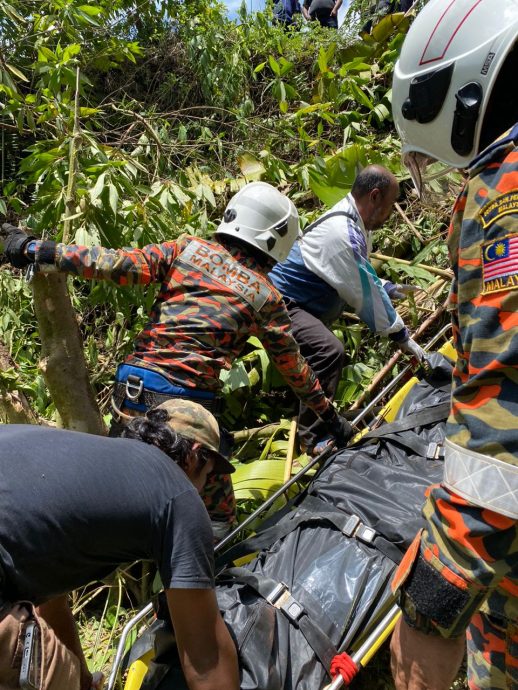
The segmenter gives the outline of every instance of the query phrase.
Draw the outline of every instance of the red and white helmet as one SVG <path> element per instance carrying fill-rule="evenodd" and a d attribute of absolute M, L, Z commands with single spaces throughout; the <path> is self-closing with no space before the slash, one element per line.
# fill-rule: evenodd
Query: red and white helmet
<path fill-rule="evenodd" d="M 299 219 L 298 212 L 292 201 L 270 184 L 263 182 L 251 182 L 246 185 L 236 194 L 230 200 L 225 210 L 223 220 L 216 230 L 216 234 L 235 238 L 258 249 L 278 262 L 285 260 L 294 242 L 300 234 Z"/>
<path fill-rule="evenodd" d="M 402 150 L 409 168 L 415 167 L 420 159 L 436 159 L 456 168 L 465 168 L 472 158 L 501 134 L 518 121 L 518 93 L 517 86 L 518 54 L 518 0 L 429 0 L 410 27 L 394 71 L 392 102 L 393 117 L 402 142 Z"/>

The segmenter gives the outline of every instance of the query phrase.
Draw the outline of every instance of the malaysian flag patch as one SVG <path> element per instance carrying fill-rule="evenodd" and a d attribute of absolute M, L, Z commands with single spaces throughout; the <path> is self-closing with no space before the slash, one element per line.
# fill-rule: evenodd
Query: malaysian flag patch
<path fill-rule="evenodd" d="M 483 289 L 484 294 L 518 288 L 518 234 L 508 236 L 495 241 L 482 244 Z"/>

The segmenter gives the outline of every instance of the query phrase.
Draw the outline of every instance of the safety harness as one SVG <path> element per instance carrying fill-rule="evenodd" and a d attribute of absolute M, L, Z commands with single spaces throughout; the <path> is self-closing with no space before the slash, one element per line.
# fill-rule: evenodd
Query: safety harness
<path fill-rule="evenodd" d="M 193 400 L 203 406 L 216 416 L 222 412 L 223 399 L 211 391 L 183 387 L 172 384 L 167 378 L 154 370 L 127 364 L 121 364 L 117 369 L 112 398 L 112 406 L 115 412 L 119 414 L 122 408 L 144 413 L 149 409 L 174 398 Z"/>

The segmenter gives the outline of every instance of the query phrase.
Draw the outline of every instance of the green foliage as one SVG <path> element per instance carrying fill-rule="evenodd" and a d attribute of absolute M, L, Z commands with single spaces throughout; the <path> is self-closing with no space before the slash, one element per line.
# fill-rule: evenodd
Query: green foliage
<path fill-rule="evenodd" d="M 370 0 L 354 0 L 341 32 L 328 31 L 313 23 L 288 31 L 272 24 L 269 12 L 248 15 L 243 9 L 239 25 L 226 18 L 224 5 L 208 0 L 145 2 L 131 0 L 0 0 L 0 135 L 2 139 L 0 166 L 0 220 L 21 221 L 37 236 L 89 245 L 136 246 L 177 238 L 182 232 L 210 237 L 228 197 L 248 180 L 263 179 L 281 187 L 296 202 L 304 225 L 347 193 L 359 169 L 369 163 L 384 163 L 400 177 L 406 197 L 405 209 L 417 233 L 395 220 L 377 235 L 375 244 L 385 253 L 396 248 L 414 258 L 410 266 L 387 260 L 380 269 L 386 276 L 431 287 L 435 277 L 415 264 L 448 265 L 443 241 L 453 179 L 433 182 L 443 201 L 431 208 L 416 208 L 400 160 L 400 147 L 390 121 L 391 72 L 409 21 L 399 14 L 383 18 L 367 36 L 357 30 L 371 16 Z M 278 425 L 263 437 L 252 437 L 238 447 L 236 482 L 241 514 L 250 512 L 279 486 L 284 475 L 290 419 L 298 407 L 295 398 L 285 387 L 258 339 L 250 338 L 246 352 L 223 377 L 227 407 L 223 421 L 232 430 L 272 423 Z M 129 351 L 154 298 L 154 290 L 127 289 L 69 279 L 92 379 L 106 420 L 114 368 Z M 37 366 L 40 344 L 28 284 L 6 266 L 0 266 L 0 336 L 18 366 L 2 373 L 1 385 L 23 390 L 40 417 L 52 420 L 56 412 Z M 150 588 L 147 576 L 138 582 L 131 577 L 74 596 L 75 611 L 83 618 L 83 633 L 92 667 L 103 666 L 120 630 L 116 622 L 137 599 L 144 600 Z M 374 374 L 391 357 L 393 350 L 354 319 L 345 316 L 335 324 L 335 334 L 344 341 L 349 358 L 337 394 L 337 406 L 347 409 L 365 389 Z M 415 303 L 405 304 L 414 325 L 431 310 Z M 297 469 L 308 458 L 296 458 Z"/>

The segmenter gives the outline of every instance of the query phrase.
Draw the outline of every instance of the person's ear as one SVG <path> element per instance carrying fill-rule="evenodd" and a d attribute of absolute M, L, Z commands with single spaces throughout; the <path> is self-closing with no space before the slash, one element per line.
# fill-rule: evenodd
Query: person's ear
<path fill-rule="evenodd" d="M 192 446 L 191 450 L 185 460 L 185 471 L 187 475 L 191 478 L 197 475 L 198 471 L 198 451 L 201 446 L 200 442 L 194 442 Z"/>
<path fill-rule="evenodd" d="M 370 198 L 373 205 L 377 205 L 378 204 L 380 200 L 381 194 L 380 190 L 378 188 L 374 188 L 371 192 L 370 194 Z"/>

